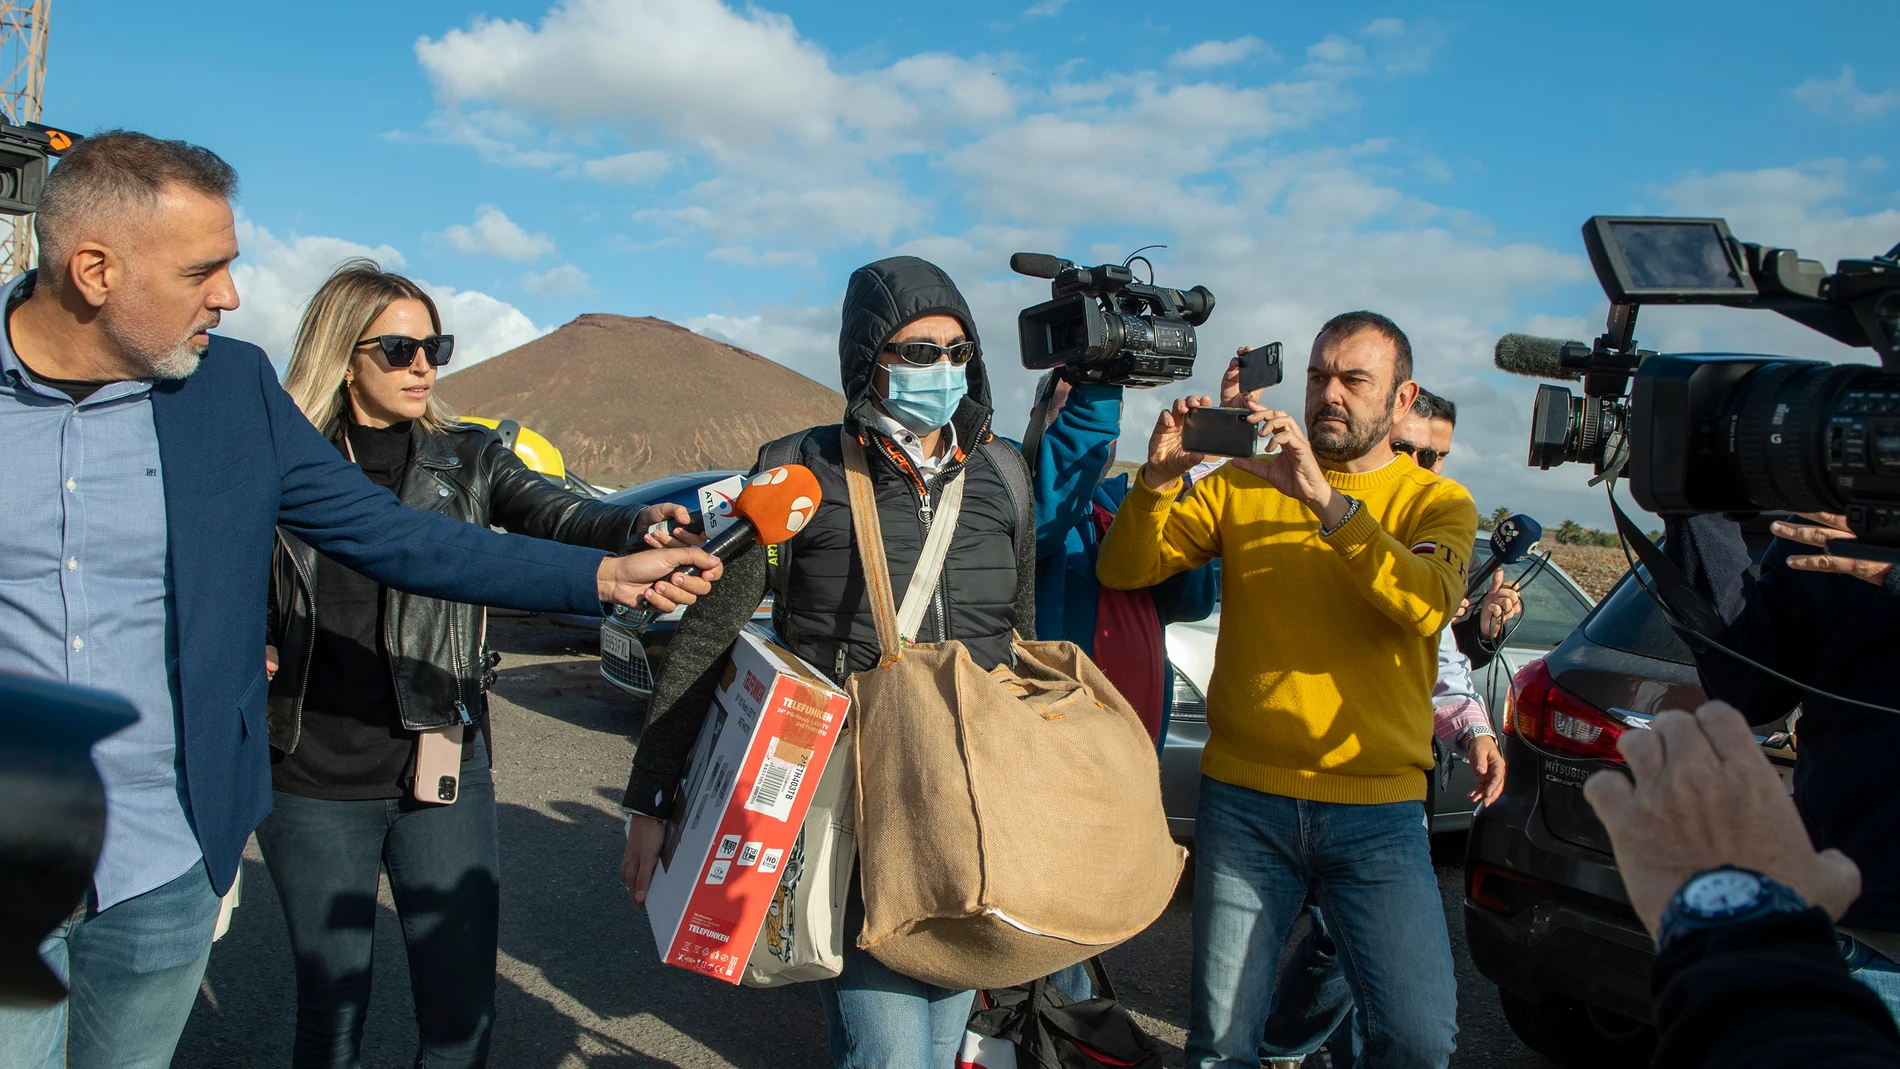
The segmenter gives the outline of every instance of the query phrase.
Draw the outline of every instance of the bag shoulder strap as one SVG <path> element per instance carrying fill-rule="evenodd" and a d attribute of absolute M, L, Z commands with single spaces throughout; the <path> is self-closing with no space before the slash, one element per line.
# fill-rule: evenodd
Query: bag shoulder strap
<path fill-rule="evenodd" d="M 965 485 L 963 473 L 960 469 L 940 489 L 930 529 L 898 612 L 899 634 L 907 641 L 914 640 L 934 595 L 955 532 Z"/>
<path fill-rule="evenodd" d="M 758 471 L 795 463 L 802 463 L 804 442 L 819 428 L 809 428 L 769 442 L 760 450 Z M 789 560 L 791 545 L 789 541 L 772 547 L 776 558 L 770 567 L 769 585 L 774 595 L 774 615 L 776 624 L 780 609 L 786 605 L 789 595 Z M 785 635 L 785 627 L 779 626 L 781 637 L 790 644 L 790 637 Z"/>
<path fill-rule="evenodd" d="M 888 664 L 898 657 L 902 644 L 895 601 L 876 503 L 875 492 L 864 451 L 857 437 L 847 428 L 841 431 L 841 442 L 854 536 L 870 600 L 881 651 L 881 663 Z"/>

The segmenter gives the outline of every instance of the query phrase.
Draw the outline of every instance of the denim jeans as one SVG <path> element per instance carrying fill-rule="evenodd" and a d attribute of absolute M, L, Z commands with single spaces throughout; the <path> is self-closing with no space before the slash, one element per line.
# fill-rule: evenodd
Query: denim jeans
<path fill-rule="evenodd" d="M 949 991 L 900 974 L 883 965 L 867 952 L 847 944 L 841 976 L 816 983 L 827 1018 L 831 1056 L 836 1069 L 952 1069 L 974 1002 L 974 991 Z"/>
<path fill-rule="evenodd" d="M 292 1060 L 295 1069 L 354 1069 L 360 1064 L 363 1030 L 369 1003 L 379 872 L 387 871 L 406 946 L 420 1043 L 416 1066 L 441 1069 L 485 1066 L 493 1021 L 499 909 L 499 867 L 494 787 L 482 749 L 477 747 L 478 760 L 464 762 L 458 800 L 444 807 L 399 798 L 340 802 L 276 793 L 273 813 L 258 827 L 257 838 L 284 909 L 295 962 L 298 1000 Z"/>
<path fill-rule="evenodd" d="M 1192 1069 L 1256 1069 L 1281 951 L 1309 895 L 1323 910 L 1360 1017 L 1361 1065 L 1369 1069 L 1444 1067 L 1455 1047 L 1456 1003 L 1452 956 L 1420 802 L 1356 805 L 1297 800 L 1236 787 L 1203 776 L 1196 820 L 1197 862 L 1193 912 L 1194 954 L 1187 1064 Z"/>
<path fill-rule="evenodd" d="M 168 883 L 100 912 L 94 909 L 90 890 L 85 904 L 40 943 L 41 958 L 70 986 L 70 998 L 47 1010 L 0 1009 L 0 1069 L 166 1069 L 192 1009 L 207 962 L 220 901 L 201 862 Z"/>
<path fill-rule="evenodd" d="M 1353 1043 L 1353 997 L 1321 913 L 1309 900 L 1293 930 L 1294 946 L 1290 949 L 1276 979 L 1272 1002 L 1260 1049 L 1260 1058 L 1301 1058 L 1323 1048 L 1329 1053 L 1333 1069 L 1354 1069 L 1356 1058 Z"/>
<path fill-rule="evenodd" d="M 1900 964 L 1888 958 L 1867 944 L 1842 933 L 1836 933 L 1844 960 L 1852 976 L 1875 992 L 1900 1024 Z"/>

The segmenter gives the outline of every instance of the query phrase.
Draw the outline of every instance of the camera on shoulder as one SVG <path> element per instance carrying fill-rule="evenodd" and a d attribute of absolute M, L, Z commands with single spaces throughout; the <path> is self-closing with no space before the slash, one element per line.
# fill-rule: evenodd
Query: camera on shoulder
<path fill-rule="evenodd" d="M 1049 254 L 1018 253 L 1011 256 L 1010 267 L 1019 274 L 1051 279 L 1052 300 L 1024 309 L 1018 317 L 1023 367 L 1034 370 L 1056 369 L 1071 382 L 1148 388 L 1189 378 L 1197 352 L 1195 328 L 1209 319 L 1216 298 L 1204 285 L 1182 290 L 1154 286 L 1152 264 L 1138 250 L 1122 263 L 1085 267 Z M 1137 261 L 1149 267 L 1149 282 L 1137 282 L 1133 266 Z"/>
<path fill-rule="evenodd" d="M 1561 386 L 1541 385 L 1534 403 L 1529 464 L 1544 469 L 1566 462 L 1590 463 L 1601 478 L 1627 476 L 1635 500 L 1658 515 L 1779 511 L 1844 513 L 1860 544 L 1843 544 L 1838 552 L 1900 558 L 1900 246 L 1880 257 L 1840 261 L 1833 272 L 1795 252 L 1736 241 L 1722 218 L 1596 217 L 1585 223 L 1582 237 L 1610 305 L 1607 329 L 1592 345 L 1512 334 L 1500 339 L 1494 359 L 1501 370 L 1544 378 L 1582 380 L 1582 398 Z M 1643 304 L 1710 304 L 1772 310 L 1845 344 L 1874 348 L 1883 366 L 1839 365 L 1772 355 L 1660 354 L 1638 348 L 1634 335 L 1637 312 Z"/>

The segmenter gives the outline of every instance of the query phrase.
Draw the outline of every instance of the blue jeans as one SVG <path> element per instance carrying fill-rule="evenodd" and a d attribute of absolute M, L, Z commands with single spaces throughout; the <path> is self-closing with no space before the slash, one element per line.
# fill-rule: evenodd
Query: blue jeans
<path fill-rule="evenodd" d="M 499 866 L 494 788 L 483 751 L 477 746 L 478 760 L 464 762 L 458 800 L 444 807 L 395 798 L 341 802 L 276 793 L 273 811 L 256 833 L 283 906 L 295 961 L 298 1000 L 292 1059 L 294 1069 L 353 1069 L 360 1064 L 363 1030 L 369 1004 L 379 873 L 386 869 L 405 941 L 420 1042 L 416 1065 L 430 1069 L 485 1066 L 493 1021 L 498 932 Z"/>
<path fill-rule="evenodd" d="M 168 883 L 99 912 L 92 897 L 40 943 L 41 958 L 70 986 L 70 997 L 56 1006 L 42 1010 L 0 1009 L 0 1069 L 166 1069 L 192 1009 L 210 952 L 220 901 L 201 862 Z"/>
<path fill-rule="evenodd" d="M 836 1069 L 952 1069 L 974 1002 L 974 991 L 949 991 L 894 972 L 859 947 L 846 945 L 841 976 L 816 983 L 828 1022 L 830 1052 Z"/>
<path fill-rule="evenodd" d="M 1900 1024 L 1900 964 L 1886 957 L 1868 945 L 1842 933 L 1837 933 L 1844 960 L 1852 976 L 1875 992 Z"/>
<path fill-rule="evenodd" d="M 1273 998 L 1279 955 L 1309 895 L 1323 910 L 1359 1014 L 1365 1069 L 1443 1068 L 1455 1048 L 1456 996 L 1450 945 L 1419 802 L 1354 805 L 1298 800 L 1240 788 L 1203 777 L 1196 820 L 1197 862 L 1193 912 L 1194 954 L 1187 1064 L 1191 1069 L 1258 1069 L 1261 1038 Z"/>
<path fill-rule="evenodd" d="M 1356 1059 L 1353 1043 L 1353 997 L 1320 911 L 1309 902 L 1293 931 L 1297 941 L 1279 972 L 1260 1050 L 1261 1059 L 1303 1057 L 1323 1047 L 1331 1057 L 1333 1069 L 1354 1069 Z"/>

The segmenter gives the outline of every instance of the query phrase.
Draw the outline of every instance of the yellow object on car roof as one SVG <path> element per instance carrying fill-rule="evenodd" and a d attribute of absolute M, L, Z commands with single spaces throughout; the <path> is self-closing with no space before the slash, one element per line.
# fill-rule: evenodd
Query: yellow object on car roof
<path fill-rule="evenodd" d="M 561 451 L 540 434 L 510 419 L 498 420 L 483 417 L 463 416 L 462 421 L 494 428 L 505 442 L 528 468 L 555 480 L 564 481 L 567 475 Z"/>

